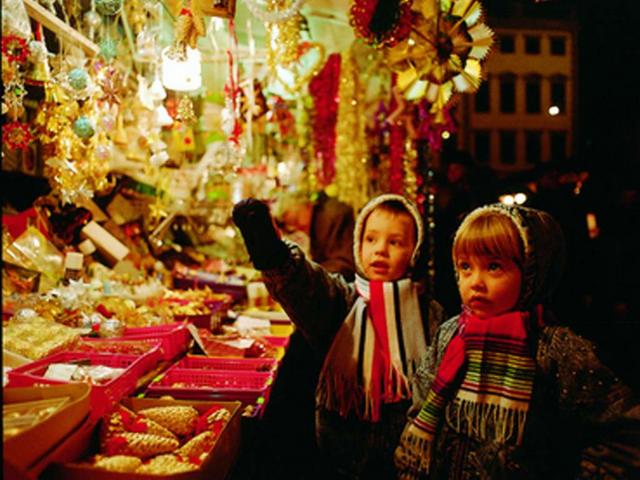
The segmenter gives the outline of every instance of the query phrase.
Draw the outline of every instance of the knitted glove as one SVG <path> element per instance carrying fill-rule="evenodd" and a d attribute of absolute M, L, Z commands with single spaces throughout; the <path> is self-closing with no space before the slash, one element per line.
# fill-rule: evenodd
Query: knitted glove
<path fill-rule="evenodd" d="M 259 200 L 250 198 L 235 204 L 233 211 L 233 220 L 243 236 L 246 247 L 254 267 L 258 270 L 269 270 L 283 265 L 289 255 L 289 250 L 276 231 L 267 205 Z"/>
<path fill-rule="evenodd" d="M 401 436 L 399 444 L 394 453 L 394 461 L 398 474 L 398 479 L 403 480 L 426 478 L 428 474 L 432 450 L 432 436 L 418 426 L 414 422 L 410 422 L 406 426 Z"/>

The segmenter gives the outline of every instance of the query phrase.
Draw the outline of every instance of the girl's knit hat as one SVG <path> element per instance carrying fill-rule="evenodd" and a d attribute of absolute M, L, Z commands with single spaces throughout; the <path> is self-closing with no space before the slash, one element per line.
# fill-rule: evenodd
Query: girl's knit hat
<path fill-rule="evenodd" d="M 498 203 L 477 208 L 466 216 L 455 234 L 454 243 L 464 228 L 475 219 L 491 212 L 503 215 L 511 220 L 519 233 L 524 248 L 523 257 L 521 291 L 517 307 L 520 310 L 527 310 L 549 299 L 561 279 L 564 268 L 566 255 L 564 236 L 560 226 L 551 215 L 543 211 L 516 205 L 506 205 Z"/>
<path fill-rule="evenodd" d="M 416 227 L 416 245 L 410 263 L 410 270 L 414 267 L 419 256 L 424 237 L 424 228 L 422 218 L 415 204 L 403 196 L 395 194 L 384 194 L 373 198 L 367 203 L 358 214 L 355 224 L 353 250 L 356 268 L 358 274 L 364 277 L 364 269 L 360 258 L 361 238 L 363 233 L 366 220 L 371 212 L 384 203 L 395 201 L 402 203 L 413 217 Z"/>

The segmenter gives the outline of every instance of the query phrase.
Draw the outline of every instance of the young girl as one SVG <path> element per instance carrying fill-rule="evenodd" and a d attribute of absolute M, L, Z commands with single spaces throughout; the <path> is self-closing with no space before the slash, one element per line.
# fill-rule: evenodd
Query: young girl
<path fill-rule="evenodd" d="M 640 408 L 634 406 L 631 393 L 598 359 L 591 344 L 565 328 L 551 325 L 551 316 L 544 306 L 560 277 L 564 259 L 564 243 L 559 225 L 546 213 L 528 208 L 497 204 L 476 209 L 464 219 L 455 236 L 452 255 L 463 305 L 462 313 L 443 324 L 437 332 L 433 349 L 418 371 L 414 388 L 413 405 L 395 457 L 400 478 L 459 479 L 522 479 L 631 478 L 640 466 Z"/>
<path fill-rule="evenodd" d="M 316 392 L 316 435 L 320 451 L 324 454 L 329 478 L 391 478 L 395 476 L 393 453 L 406 419 L 406 411 L 410 404 L 410 383 L 418 363 L 442 317 L 442 311 L 435 302 L 427 303 L 410 276 L 423 240 L 422 220 L 415 206 L 403 197 L 389 194 L 372 199 L 360 212 L 354 230 L 354 252 L 357 274 L 356 283 L 347 283 L 341 275 L 331 274 L 306 258 L 295 244 L 282 242 L 276 233 L 267 206 L 253 199 L 246 200 L 235 206 L 233 217 L 243 236 L 254 266 L 263 272 L 263 277 L 269 291 L 324 359 Z"/>

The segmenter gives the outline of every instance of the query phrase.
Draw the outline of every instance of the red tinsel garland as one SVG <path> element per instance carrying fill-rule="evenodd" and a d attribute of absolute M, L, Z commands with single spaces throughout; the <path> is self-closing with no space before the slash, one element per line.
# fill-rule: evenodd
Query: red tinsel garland
<path fill-rule="evenodd" d="M 312 133 L 316 157 L 322 160 L 322 167 L 318 172 L 318 183 L 321 188 L 330 184 L 335 177 L 336 143 L 336 127 L 339 101 L 338 94 L 339 90 L 341 55 L 333 52 L 328 58 L 323 68 L 309 83 L 309 92 L 313 99 L 315 110 L 312 120 Z"/>

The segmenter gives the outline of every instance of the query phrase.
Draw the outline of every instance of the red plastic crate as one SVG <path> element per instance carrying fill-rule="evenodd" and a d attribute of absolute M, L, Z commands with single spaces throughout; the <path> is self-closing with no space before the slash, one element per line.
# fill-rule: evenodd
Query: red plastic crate
<path fill-rule="evenodd" d="M 135 390 L 138 378 L 147 371 L 150 364 L 149 358 L 155 356 L 157 361 L 158 350 L 154 349 L 149 353 L 141 356 L 131 355 L 121 355 L 81 352 L 61 352 L 13 369 L 8 372 L 9 383 L 10 387 L 27 387 L 39 384 L 52 385 L 70 383 L 65 381 L 46 379 L 44 375 L 49 365 L 55 363 L 66 363 L 82 361 L 87 361 L 92 365 L 103 365 L 109 367 L 125 369 L 123 373 L 110 381 L 100 385 L 92 385 L 91 392 L 91 399 L 92 415 L 97 418 L 107 411 L 124 397 Z"/>
<path fill-rule="evenodd" d="M 203 314 L 174 314 L 173 319 L 177 322 L 186 322 L 194 324 L 198 328 L 203 328 L 210 329 L 212 325 L 212 313 L 205 313 Z"/>
<path fill-rule="evenodd" d="M 191 339 L 191 335 L 184 323 L 173 323 L 169 324 L 149 327 L 126 328 L 123 339 L 138 340 L 161 340 L 160 348 L 163 360 L 171 360 L 173 359 L 188 349 Z"/>
<path fill-rule="evenodd" d="M 246 404 L 254 403 L 261 397 L 266 398 L 273 380 L 272 373 L 266 372 L 200 370 L 171 367 L 162 377 L 151 383 L 147 389 L 147 394 L 151 396 L 158 396 L 169 395 L 174 398 L 189 399 L 238 400 Z M 178 383 L 186 386 L 173 386 Z"/>
<path fill-rule="evenodd" d="M 273 358 L 244 358 L 222 357 L 212 357 L 188 355 L 177 363 L 174 367 L 175 368 L 209 370 L 218 370 L 222 371 L 229 370 L 237 371 L 268 372 L 274 373 L 277 368 L 278 364 L 277 360 Z"/>
<path fill-rule="evenodd" d="M 131 355 L 137 355 L 140 353 L 121 351 L 129 342 L 142 343 L 144 346 L 144 351 L 141 353 L 147 353 L 157 346 L 158 352 L 158 357 L 162 359 L 163 353 L 161 349 L 163 341 L 159 338 L 143 338 L 137 339 L 129 337 L 112 337 L 110 338 L 82 338 L 78 344 L 73 346 L 71 351 L 95 353 L 103 353 Z M 122 347 L 117 347 L 119 343 Z"/>
<path fill-rule="evenodd" d="M 277 347 L 287 348 L 289 344 L 290 338 L 289 336 L 262 336 L 263 339 L 269 342 L 272 346 Z"/>

